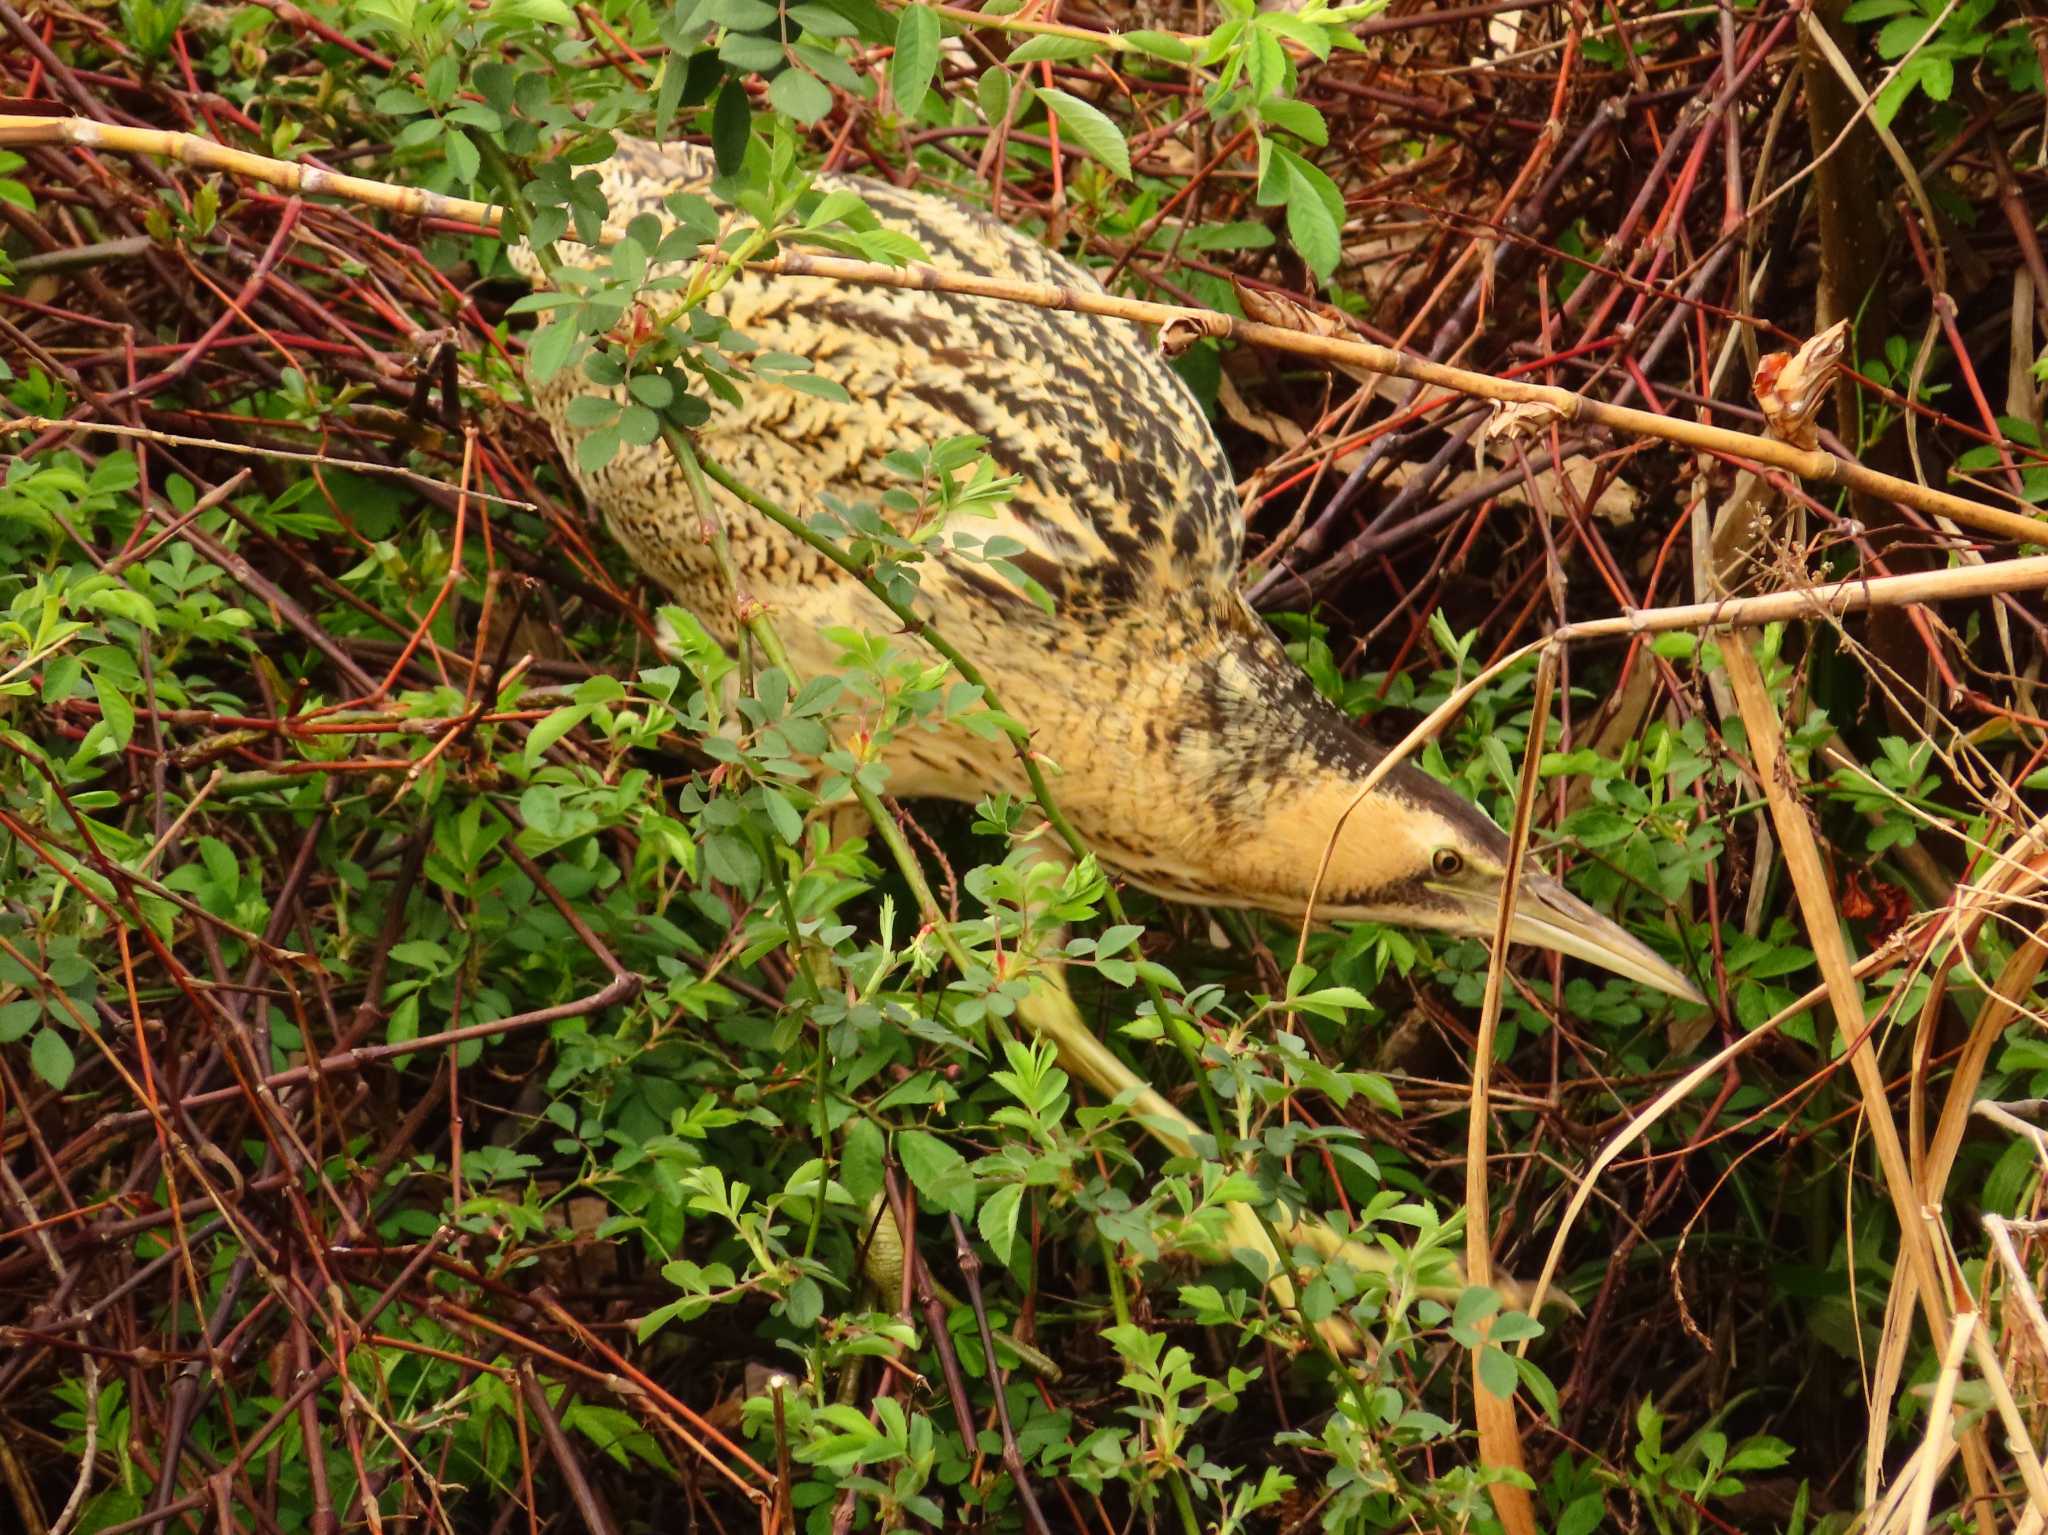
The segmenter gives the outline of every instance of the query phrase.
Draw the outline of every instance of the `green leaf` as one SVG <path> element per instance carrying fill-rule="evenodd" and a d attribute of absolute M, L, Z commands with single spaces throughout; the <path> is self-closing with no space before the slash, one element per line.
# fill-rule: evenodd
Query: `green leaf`
<path fill-rule="evenodd" d="M 668 377 L 660 374 L 637 374 L 628 380 L 628 391 L 634 400 L 655 410 L 665 409 L 674 399 L 674 384 Z"/>
<path fill-rule="evenodd" d="M 1610 807 L 1591 806 L 1571 816 L 1566 823 L 1566 833 L 1582 847 L 1592 850 L 1610 847 L 1627 841 L 1641 829 L 1637 821 Z"/>
<path fill-rule="evenodd" d="M 764 784 L 760 790 L 762 801 L 775 828 L 777 836 L 790 847 L 800 847 L 802 840 L 802 818 L 788 798 L 774 787 Z"/>
<path fill-rule="evenodd" d="M 61 1089 L 67 1085 L 76 1064 L 71 1047 L 62 1035 L 53 1028 L 45 1027 L 37 1036 L 31 1048 L 31 1064 L 37 1075 L 54 1088 Z"/>
<path fill-rule="evenodd" d="M 776 377 L 777 384 L 805 394 L 839 403 L 849 403 L 851 398 L 843 386 L 834 380 L 811 374 L 783 374 Z"/>
<path fill-rule="evenodd" d="M 528 344 L 528 372 L 531 380 L 537 383 L 549 381 L 567 364 L 578 338 L 577 327 L 565 319 L 558 318 L 534 331 Z"/>
<path fill-rule="evenodd" d="M 1792 1447 L 1783 1441 L 1770 1436 L 1758 1436 L 1746 1440 L 1739 1444 L 1728 1457 L 1723 1470 L 1730 1472 L 1775 1469 L 1787 1463 L 1792 1455 Z"/>
<path fill-rule="evenodd" d="M 862 1117 L 850 1120 L 844 1131 L 840 1165 L 838 1171 L 839 1180 L 856 1202 L 865 1208 L 884 1187 L 885 1140 L 880 1129 L 870 1120 Z"/>
<path fill-rule="evenodd" d="M 0 1044 L 11 1043 L 25 1036 L 39 1021 L 43 1012 L 43 1005 L 40 1001 L 30 998 L 17 1000 L 0 1006 Z"/>
<path fill-rule="evenodd" d="M 1345 1009 L 1365 1009 L 1373 1005 L 1365 995 L 1353 987 L 1337 986 L 1299 994 L 1289 999 L 1292 1005 L 1328 1016 L 1338 1016 Z"/>
<path fill-rule="evenodd" d="M 858 35 L 859 29 L 851 20 L 822 4 L 800 3 L 787 6 L 784 13 L 787 18 L 799 24 L 808 35 L 835 39 Z"/>
<path fill-rule="evenodd" d="M 631 405 L 622 409 L 618 424 L 618 434 L 626 443 L 643 447 L 651 445 L 659 435 L 660 421 L 654 412 L 641 405 Z"/>
<path fill-rule="evenodd" d="M 1261 101 L 1258 108 L 1261 119 L 1320 147 L 1328 142 L 1327 127 L 1320 112 L 1307 102 L 1285 97 L 1272 97 Z"/>
<path fill-rule="evenodd" d="M 1457 1328 L 1470 1328 L 1499 1311 L 1502 1303 L 1500 1295 L 1491 1288 L 1483 1286 L 1468 1286 L 1461 1294 L 1457 1302 L 1452 1325 Z"/>
<path fill-rule="evenodd" d="M 1130 179 L 1132 171 L 1128 148 L 1123 135 L 1112 120 L 1097 107 L 1057 88 L 1039 87 L 1037 94 L 1057 121 L 1066 141 L 1104 164 L 1121 178 Z"/>
<path fill-rule="evenodd" d="M 1112 926 L 1105 930 L 1096 943 L 1095 952 L 1098 958 L 1108 958 L 1126 949 L 1143 934 L 1144 928 L 1135 924 L 1121 924 Z"/>
<path fill-rule="evenodd" d="M 721 89 L 714 104 L 711 134 L 717 170 L 722 177 L 736 174 L 744 158 L 751 129 L 751 111 L 745 89 L 738 80 L 729 79 Z"/>
<path fill-rule="evenodd" d="M 831 112 L 833 100 L 830 88 L 814 76 L 799 69 L 790 68 L 777 75 L 769 88 L 769 101 L 774 108 L 806 126 L 816 123 Z"/>
<path fill-rule="evenodd" d="M 890 67 L 890 87 L 900 112 L 912 116 L 921 108 L 934 76 L 939 58 L 941 29 L 938 15 L 925 4 L 916 4 L 905 8 L 898 20 L 894 52 Z"/>
<path fill-rule="evenodd" d="M 604 395 L 578 395 L 570 401 L 565 412 L 565 420 L 571 427 L 584 430 L 611 425 L 617 420 L 620 408 L 618 402 Z"/>
<path fill-rule="evenodd" d="M 1323 172 L 1286 150 L 1275 151 L 1288 159 L 1291 181 L 1286 200 L 1289 237 L 1318 279 L 1326 280 L 1334 271 L 1341 256 L 1342 200 L 1333 183 Z"/>
<path fill-rule="evenodd" d="M 997 1258 L 1007 1267 L 1013 1266 L 1013 1256 L 1021 1208 L 1023 1184 L 1008 1184 L 999 1189 L 983 1205 L 978 1217 L 978 1227 L 981 1235 Z"/>
<path fill-rule="evenodd" d="M 126 586 L 108 586 L 81 598 L 81 605 L 93 611 L 129 620 L 152 633 L 160 632 L 156 606 L 147 596 Z"/>
<path fill-rule="evenodd" d="M 93 675 L 94 692 L 107 730 L 115 745 L 124 748 L 132 738 L 135 721 L 135 710 L 131 698 L 104 671 L 95 671 Z"/>
<path fill-rule="evenodd" d="M 976 99 L 984 117 L 992 124 L 1000 124 L 1008 120 L 1012 101 L 1014 81 L 1006 70 L 992 69 L 984 72 L 976 84 Z"/>
<path fill-rule="evenodd" d="M 750 893 L 758 884 L 763 872 L 759 856 L 743 838 L 729 833 L 713 833 L 704 843 L 705 868 L 711 877 Z"/>
<path fill-rule="evenodd" d="M 923 1202 L 931 1208 L 967 1218 L 974 1214 L 975 1192 L 973 1178 L 962 1155 L 944 1141 L 925 1132 L 912 1130 L 899 1133 L 896 1142 L 898 1157 Z"/>
<path fill-rule="evenodd" d="M 733 72 L 767 74 L 785 62 L 786 57 L 782 45 L 771 36 L 735 31 L 730 31 L 724 37 L 718 49 L 718 59 L 732 67 Z"/>
<path fill-rule="evenodd" d="M 1145 28 L 1123 34 L 1123 40 L 1131 48 L 1167 62 L 1186 63 L 1193 57 L 1193 50 L 1177 36 Z"/>
<path fill-rule="evenodd" d="M 470 186 L 476 182 L 480 168 L 480 154 L 468 136 L 459 130 L 448 129 L 443 140 L 443 149 L 447 162 L 459 185 Z"/>
<path fill-rule="evenodd" d="M 719 25 L 749 32 L 765 30 L 777 20 L 778 9 L 764 0 L 705 0 L 701 13 L 702 17 Z"/>
<path fill-rule="evenodd" d="M 529 772 L 537 767 L 550 747 L 582 721 L 588 714 L 588 709 L 579 705 L 565 705 L 555 709 L 531 727 L 524 754 L 524 763 Z"/>
<path fill-rule="evenodd" d="M 578 446 L 577 455 L 578 465 L 585 474 L 593 474 L 608 465 L 619 449 L 621 433 L 618 424 L 588 434 Z"/>
<path fill-rule="evenodd" d="M 809 1328 L 817 1322 L 824 1310 L 824 1297 L 821 1287 L 810 1277 L 801 1277 L 791 1287 L 785 1300 L 785 1314 L 791 1323 L 800 1328 Z"/>
<path fill-rule="evenodd" d="M 575 14 L 563 0 L 497 0 L 489 12 L 494 20 L 521 20 L 544 26 L 567 27 L 575 24 Z"/>
<path fill-rule="evenodd" d="M 1535 1319 L 1519 1312 L 1505 1312 L 1495 1317 L 1489 1332 L 1490 1339 L 1497 1344 L 1505 1345 L 1543 1335 L 1545 1328 Z"/>
<path fill-rule="evenodd" d="M 1567 1506 L 1555 1526 L 1556 1535 L 1591 1535 L 1601 1527 L 1606 1517 L 1606 1510 L 1603 1492 L 1595 1490 L 1580 1495 Z"/>
<path fill-rule="evenodd" d="M 1007 62 L 1012 65 L 1042 61 L 1063 62 L 1089 58 L 1099 54 L 1107 45 L 1107 38 L 1100 41 L 1057 34 L 1040 34 L 1029 38 L 1009 54 Z"/>
<path fill-rule="evenodd" d="M 654 132 L 656 138 L 664 140 L 670 136 L 670 126 L 680 103 L 689 75 L 688 63 L 672 51 L 663 60 L 660 71 L 655 106 Z"/>
<path fill-rule="evenodd" d="M 1505 1399 L 1513 1397 L 1519 1381 L 1514 1359 L 1500 1348 L 1490 1345 L 1481 1350 L 1478 1361 L 1478 1374 L 1481 1384 L 1495 1396 Z"/>

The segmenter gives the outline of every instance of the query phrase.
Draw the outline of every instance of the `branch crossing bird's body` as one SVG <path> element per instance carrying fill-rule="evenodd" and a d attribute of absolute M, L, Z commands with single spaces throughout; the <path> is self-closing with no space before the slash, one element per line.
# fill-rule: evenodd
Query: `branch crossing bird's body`
<path fill-rule="evenodd" d="M 937 629 L 977 665 L 1056 770 L 1052 787 L 1075 828 L 1105 862 L 1166 897 L 1299 914 L 1330 839 L 1338 844 L 1317 910 L 1327 915 L 1485 932 L 1482 890 L 1460 888 L 1506 849 L 1489 819 L 1417 770 L 1399 768 L 1348 818 L 1357 783 L 1378 757 L 1241 600 L 1235 584 L 1244 526 L 1229 464 L 1197 402 L 1140 330 L 1125 322 L 914 288 L 881 288 L 745 272 L 710 302 L 758 347 L 797 354 L 848 392 L 849 405 L 759 381 L 700 430 L 705 450 L 742 482 L 808 520 L 825 496 L 872 505 L 900 484 L 883 457 L 970 432 L 1020 488 L 994 519 L 962 518 L 960 531 L 1022 545 L 1014 561 L 1053 596 L 1051 616 L 982 563 L 945 553 L 921 567 L 920 604 Z M 730 644 L 736 621 L 678 466 L 659 441 L 578 477 L 634 560 Z M 732 502 L 724 507 L 741 586 L 767 607 L 799 671 L 830 671 L 838 654 L 822 632 L 838 625 L 889 633 L 896 621 L 814 550 Z M 880 221 L 917 239 L 938 268 L 1092 288 L 1088 273 L 990 218 L 941 198 L 853 178 L 823 180 L 857 190 Z M 890 760 L 892 790 L 972 801 L 992 789 L 1025 790 L 1011 746 L 964 730 L 901 732 Z M 704 151 L 626 140 L 599 173 L 614 225 L 661 209 L 670 193 L 703 190 L 711 171 Z M 1686 995 L 1690 985 L 1646 948 L 1544 881 L 1568 924 L 1588 919 L 1609 929 L 1595 944 L 1516 932 Z M 579 432 L 567 423 L 569 401 L 594 387 L 568 369 L 535 390 L 572 466 Z"/>

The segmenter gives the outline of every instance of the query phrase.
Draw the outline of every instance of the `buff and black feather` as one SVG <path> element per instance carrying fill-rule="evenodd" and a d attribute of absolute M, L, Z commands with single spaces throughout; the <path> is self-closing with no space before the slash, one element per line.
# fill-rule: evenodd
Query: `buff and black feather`
<path fill-rule="evenodd" d="M 934 291 L 743 273 L 710 302 L 756 346 L 800 355 L 851 398 L 839 403 L 762 381 L 700 430 L 704 450 L 743 483 L 808 519 L 828 497 L 873 505 L 899 484 L 884 457 L 971 433 L 1019 488 L 993 519 L 966 519 L 962 532 L 1011 538 L 1024 551 L 1013 560 L 1055 599 L 1050 616 L 980 563 L 946 554 L 922 567 L 920 600 L 933 624 L 976 664 L 1055 770 L 1054 790 L 1076 830 L 1108 865 L 1167 898 L 1300 914 L 1331 838 L 1337 849 L 1316 907 L 1321 914 L 1483 932 L 1471 900 L 1436 877 L 1448 850 L 1460 868 L 1498 866 L 1506 840 L 1487 817 L 1419 771 L 1402 766 L 1354 811 L 1355 787 L 1379 755 L 1295 665 L 1236 589 L 1245 526 L 1229 463 L 1197 400 L 1144 334 L 1131 323 Z M 698 528 L 680 468 L 661 444 L 628 447 L 579 482 L 636 562 L 729 644 L 735 610 Z M 840 625 L 887 633 L 895 622 L 855 583 L 799 541 L 738 505 L 725 506 L 734 557 L 746 594 L 766 604 L 796 666 L 807 674 L 830 670 L 838 654 L 823 632 Z M 1087 271 L 991 218 L 946 199 L 860 178 L 825 177 L 820 186 L 854 189 L 883 224 L 916 239 L 938 268 L 1095 288 Z M 956 731 L 903 733 L 889 761 L 896 792 L 973 801 L 993 789 L 1026 790 L 1010 745 Z M 671 193 L 706 190 L 713 169 L 707 151 L 626 140 L 599 173 L 615 225 L 663 208 Z M 535 390 L 570 465 L 578 463 L 568 404 L 594 386 L 567 369 Z"/>
<path fill-rule="evenodd" d="M 1318 694 L 1235 590 L 1244 523 L 1228 461 L 1198 402 L 1134 324 L 948 294 L 744 274 L 711 302 L 756 345 L 802 356 L 850 395 L 849 405 L 761 383 L 738 409 L 719 407 L 702 434 L 706 452 L 763 495 L 808 516 L 824 496 L 872 504 L 901 482 L 882 464 L 886 454 L 968 432 L 983 437 L 998 469 L 1021 483 L 993 520 L 973 518 L 966 531 L 1023 545 L 1014 561 L 1054 598 L 1050 617 L 978 563 L 943 556 L 922 572 L 922 598 L 936 627 L 969 654 L 1055 767 L 1061 804 L 1099 855 L 1158 892 L 1181 899 L 1298 908 L 1292 880 L 1255 879 L 1227 850 L 1261 833 L 1281 802 L 1336 771 L 1349 780 L 1369 759 L 1347 720 Z M 698 530 L 680 470 L 661 444 L 626 448 L 580 483 L 635 561 L 730 643 L 734 608 Z M 740 507 L 727 505 L 735 561 L 748 594 L 768 604 L 799 667 L 826 671 L 837 657 L 820 631 L 840 624 L 889 629 L 885 612 L 813 550 Z M 857 191 L 883 224 L 916 238 L 938 267 L 1086 287 L 1097 286 L 1083 269 L 979 212 L 863 178 L 824 178 Z M 962 732 L 906 735 L 891 780 L 901 792 L 973 800 L 994 787 L 1023 789 L 1011 748 Z M 711 163 L 705 151 L 628 140 L 599 173 L 614 224 L 662 210 L 670 193 L 706 189 Z M 570 464 L 581 434 L 567 422 L 568 403 L 593 387 L 568 370 L 535 391 Z M 1455 814 L 1465 808 L 1430 782 L 1403 776 L 1402 788 Z"/>

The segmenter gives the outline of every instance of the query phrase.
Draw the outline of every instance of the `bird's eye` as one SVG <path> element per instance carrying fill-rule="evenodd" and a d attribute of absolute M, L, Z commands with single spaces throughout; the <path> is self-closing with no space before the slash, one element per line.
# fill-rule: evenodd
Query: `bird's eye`
<path fill-rule="evenodd" d="M 1446 847 L 1435 850 L 1431 859 L 1433 872 L 1440 878 L 1453 878 L 1461 872 L 1464 864 L 1463 856 L 1454 849 Z"/>

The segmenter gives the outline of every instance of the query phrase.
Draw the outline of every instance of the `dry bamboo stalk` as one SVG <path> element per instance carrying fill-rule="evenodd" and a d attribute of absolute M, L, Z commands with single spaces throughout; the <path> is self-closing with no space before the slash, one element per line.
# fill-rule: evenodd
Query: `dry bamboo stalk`
<path fill-rule="evenodd" d="M 1552 638 L 1564 642 L 1696 629 L 1754 626 L 1772 622 L 1831 618 L 1874 609 L 2048 588 L 2048 555 L 2012 559 L 1980 565 L 1860 580 L 1854 579 L 1758 595 L 1632 611 L 1618 616 L 1577 622 L 1557 628 Z"/>
<path fill-rule="evenodd" d="M 1921 1210 L 1871 1042 L 1859 990 L 1811 827 L 1795 794 L 1783 750 L 1781 726 L 1755 662 L 1745 645 L 1725 646 L 1723 657 L 1754 752 L 1756 771 L 1771 810 L 1840 1033 L 1864 1098 L 1865 1115 L 1901 1229 L 1909 1270 L 1935 1337 L 1945 1333 L 1952 1309 L 1921 1225 Z"/>
<path fill-rule="evenodd" d="M 1800 478 L 1855 489 L 1994 536 L 2034 544 L 2048 543 L 2048 520 L 1995 508 L 1877 471 L 1821 451 L 1800 449 L 1778 440 L 1599 401 L 1559 388 L 1525 383 L 1432 362 L 1357 339 L 1315 335 L 1214 312 L 1137 300 L 1070 287 L 946 272 L 923 266 L 892 268 L 835 257 L 790 253 L 755 265 L 763 271 L 925 291 L 943 291 L 1122 319 L 1163 328 L 1172 327 L 1309 357 L 1328 364 L 1394 376 L 1501 403 L 1541 406 L 1563 421 L 1587 422 L 1783 470 Z"/>
<path fill-rule="evenodd" d="M 1885 1454 L 1897 1398 L 1913 1338 L 1917 1300 L 1912 1285 L 1898 1282 L 1896 1269 L 1893 1283 L 1887 1288 L 1874 1355 L 1866 1363 L 1862 1506 L 1867 1510 L 1879 1508 L 1886 1499 L 1883 1489 L 1889 1467 Z M 1864 1321 L 1853 1284 L 1848 1294 L 1853 1326 L 1860 1332 Z M 1859 1258 L 1852 1245 L 1848 1258 L 1852 1273 Z M 1906 1485 L 1894 1479 L 1892 1495 L 1902 1495 Z M 1852 1181 L 1856 1173 L 1852 1164 L 1848 1171 Z M 1864 1356 L 1859 1343 L 1859 1360 Z"/>
<path fill-rule="evenodd" d="M 1336 366 L 1392 376 L 1510 405 L 1535 406 L 1568 421 L 1587 422 L 1789 472 L 1802 479 L 1852 488 L 1999 538 L 2048 545 L 2048 521 L 1975 502 L 1814 450 L 1800 449 L 1781 441 L 1599 401 L 1567 391 L 1434 363 L 1354 338 L 1322 336 L 1204 310 L 1137 300 L 1085 289 L 952 272 L 919 265 L 899 268 L 835 257 L 792 252 L 749 265 L 756 271 L 870 285 L 953 293 L 1129 320 L 1183 337 L 1209 335 L 1305 356 Z M 341 174 L 239 151 L 189 134 L 124 127 L 82 118 L 0 117 L 0 147 L 48 143 L 169 158 L 184 164 L 218 170 L 308 195 L 335 196 L 410 216 L 435 216 L 497 228 L 503 211 L 493 205 Z"/>
<path fill-rule="evenodd" d="M 332 196 L 405 215 L 441 217 L 496 227 L 503 215 L 494 205 L 327 171 L 319 168 L 248 153 L 189 133 L 128 127 L 81 117 L 0 116 L 0 147 L 55 143 L 135 155 L 154 155 L 197 168 L 216 170 L 310 196 Z"/>
<path fill-rule="evenodd" d="M 1977 1090 L 1992 1048 L 2021 1010 L 2048 957 L 2048 924 L 2044 924 L 2013 952 L 1994 983 L 1951 1070 L 1949 1091 L 1927 1156 L 1915 1158 L 1921 1201 L 1929 1207 L 1941 1205 L 1973 1104 Z"/>
<path fill-rule="evenodd" d="M 1844 1045 L 1861 1094 L 1863 1111 L 1899 1226 L 1906 1270 L 1933 1338 L 1947 1338 L 1957 1309 L 1945 1287 L 1870 1035 L 1853 966 L 1811 824 L 1797 796 L 1783 748 L 1782 725 L 1749 645 L 1737 642 L 1722 647 L 1723 662 L 1749 738 L 1757 772 Z M 1962 1445 L 1973 1494 L 1988 1483 L 1989 1458 L 1980 1423 L 1966 1428 Z"/>
<path fill-rule="evenodd" d="M 1925 1106 L 1936 1031 L 1947 996 L 1949 974 L 1967 952 L 1981 926 L 2003 908 L 2038 905 L 2037 893 L 2048 880 L 2048 848 L 2042 845 L 2048 826 L 2014 840 L 1980 882 L 1956 887 L 1944 924 L 1950 955 L 1936 968 L 1921 1008 L 1909 1086 L 1909 1156 L 1925 1202 L 1934 1203 L 1941 1197 L 1964 1129 L 1958 1118 L 1968 1116 L 1983 1063 L 1976 1055 L 1977 1028 L 1952 1069 L 1950 1089 L 1930 1145 Z M 2020 974 L 2011 967 L 2048 942 L 2048 923 L 2036 930 L 2031 944 L 2017 952 L 1992 988 L 1997 1010 L 2009 996 L 2016 1000 L 2022 988 L 2006 989 Z M 1929 1176 L 1930 1160 L 1941 1166 L 1939 1178 Z M 2028 971 L 2024 985 L 2030 988 L 2035 972 Z"/>

